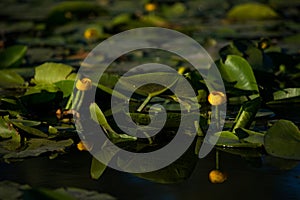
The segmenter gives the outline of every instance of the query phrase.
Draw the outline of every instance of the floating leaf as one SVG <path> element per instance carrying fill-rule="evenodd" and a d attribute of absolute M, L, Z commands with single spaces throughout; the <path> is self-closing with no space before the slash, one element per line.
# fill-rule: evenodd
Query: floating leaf
<path fill-rule="evenodd" d="M 3 88 L 16 88 L 21 86 L 24 85 L 25 82 L 23 78 L 17 73 L 13 71 L 9 70 L 0 70 L 0 87 Z"/>
<path fill-rule="evenodd" d="M 216 146 L 225 147 L 243 148 L 256 148 L 261 147 L 261 144 L 251 143 L 242 143 L 239 138 L 235 133 L 228 131 L 221 131 L 223 132 L 218 132 L 211 136 L 208 140 L 209 143 L 213 143 L 214 140 L 218 139 Z"/>
<path fill-rule="evenodd" d="M 11 121 L 12 124 L 18 128 L 22 130 L 31 135 L 41 137 L 48 137 L 48 135 L 41 131 L 35 128 L 28 126 L 26 126 L 21 123 Z"/>
<path fill-rule="evenodd" d="M 73 70 L 73 69 L 71 66 L 59 63 L 53 63 L 47 62 L 35 68 L 35 75 L 33 80 L 32 81 L 33 83 L 38 84 L 50 84 L 64 80 L 68 79 L 68 78 Z"/>
<path fill-rule="evenodd" d="M 10 138 L 15 134 L 17 134 L 17 131 L 12 127 L 1 117 L 0 118 L 0 139 L 6 139 Z"/>
<path fill-rule="evenodd" d="M 20 135 L 14 127 L 10 126 L 6 119 L 3 119 L 1 116 L 0 121 L 0 153 L 2 149 L 3 149 L 11 151 L 18 149 L 21 145 L 21 139 Z"/>
<path fill-rule="evenodd" d="M 37 121 L 30 120 L 18 119 L 10 119 L 11 122 L 20 123 L 21 123 L 25 126 L 37 126 L 41 124 L 41 122 Z"/>
<path fill-rule="evenodd" d="M 53 7 L 48 16 L 46 21 L 48 26 L 55 26 L 67 23 L 71 21 L 83 19 L 86 19 L 90 17 L 98 16 L 107 14 L 107 11 L 99 5 L 92 2 L 80 1 L 70 1 L 68 2 L 61 2 L 55 6 Z"/>
<path fill-rule="evenodd" d="M 287 159 L 291 159 L 300 160 L 300 132 L 298 128 L 293 122 L 286 120 L 279 120 L 268 130 L 265 136 L 264 142 L 267 153 L 276 157 L 279 157 Z"/>
<path fill-rule="evenodd" d="M 234 6 L 231 10 L 228 11 L 227 16 L 228 19 L 237 20 L 260 20 L 277 18 L 278 16 L 278 14 L 271 8 L 266 5 L 258 3 L 250 2 L 252 3 L 246 3 Z"/>
<path fill-rule="evenodd" d="M 243 139 L 240 140 L 243 142 L 245 142 L 255 144 L 262 146 L 264 145 L 264 134 L 262 133 L 257 132 L 249 130 L 242 128 L 238 128 L 234 130 L 237 135 L 244 133 L 248 134 L 248 136 L 243 138 Z"/>
<path fill-rule="evenodd" d="M 64 140 L 58 141 L 54 141 L 46 139 L 32 138 L 34 139 L 30 139 L 26 144 L 27 148 L 19 152 L 14 152 L 6 154 L 3 158 L 7 159 L 18 158 L 22 158 L 38 156 L 44 153 L 49 152 L 62 152 L 66 147 L 70 147 L 73 143 L 73 140 L 71 139 Z"/>
<path fill-rule="evenodd" d="M 280 90 L 273 93 L 274 100 L 281 100 L 290 98 L 299 97 L 300 97 L 300 88 L 285 88 L 287 89 Z"/>
<path fill-rule="evenodd" d="M 27 49 L 27 47 L 22 45 L 17 45 L 9 47 L 0 53 L 0 68 L 16 67 L 21 64 L 22 60 L 24 57 L 26 53 Z"/>
<path fill-rule="evenodd" d="M 216 133 L 212 136 L 210 137 L 218 137 L 217 145 L 226 145 L 230 144 L 239 143 L 239 138 L 233 133 L 229 131 L 221 131 L 223 132 L 218 132 Z"/>

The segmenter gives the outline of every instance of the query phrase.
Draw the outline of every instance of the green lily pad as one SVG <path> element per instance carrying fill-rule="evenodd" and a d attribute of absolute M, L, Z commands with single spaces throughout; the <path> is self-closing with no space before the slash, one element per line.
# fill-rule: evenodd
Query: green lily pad
<path fill-rule="evenodd" d="M 12 135 L 17 134 L 17 131 L 12 127 L 1 117 L 0 118 L 0 139 L 7 139 L 12 137 Z"/>
<path fill-rule="evenodd" d="M 107 14 L 107 10 L 106 10 L 102 7 L 94 2 L 78 1 L 68 1 L 66 2 L 62 2 L 53 7 L 48 16 L 46 21 L 48 26 L 52 27 L 53 26 L 61 25 L 69 22 L 84 19 L 86 19 L 90 17 L 97 16 L 105 15 Z"/>
<path fill-rule="evenodd" d="M 17 73 L 13 71 L 9 70 L 0 70 L 0 87 L 3 88 L 16 88 L 24 85 L 25 82 L 23 78 Z"/>
<path fill-rule="evenodd" d="M 26 143 L 27 147 L 23 150 L 18 152 L 12 152 L 7 154 L 2 158 L 6 159 L 10 159 L 17 158 L 17 159 L 22 158 L 39 156 L 40 155 L 47 152 L 63 152 L 65 148 L 69 147 L 74 143 L 72 139 L 63 140 L 59 141 L 55 141 L 46 139 L 33 138 L 35 139 L 31 139 Z"/>
<path fill-rule="evenodd" d="M 0 53 L 0 68 L 16 67 L 21 64 L 22 60 L 24 57 L 26 53 L 27 49 L 27 47 L 22 45 L 17 45 L 9 47 Z"/>
<path fill-rule="evenodd" d="M 6 150 L 12 151 L 18 149 L 21 145 L 21 139 L 20 135 L 14 127 L 10 126 L 8 122 L 4 118 L 0 117 L 0 152 L 2 152 L 6 153 Z"/>
<path fill-rule="evenodd" d="M 278 18 L 278 15 L 273 9 L 266 5 L 258 3 L 250 2 L 252 3 L 246 3 L 234 6 L 233 8 L 229 10 L 227 14 L 227 18 L 233 20 L 260 20 L 269 19 Z"/>
<path fill-rule="evenodd" d="M 240 140 L 243 142 L 245 142 L 255 144 L 262 146 L 264 145 L 264 134 L 262 133 L 257 132 L 250 130 L 242 128 L 237 128 L 239 129 L 235 129 L 235 133 L 238 135 L 239 134 L 245 133 L 249 135 L 248 136 L 243 138 L 243 139 Z"/>
<path fill-rule="evenodd" d="M 25 126 L 37 126 L 41 124 L 41 122 L 37 121 L 30 120 L 18 119 L 10 119 L 11 122 L 20 123 L 21 123 Z"/>
<path fill-rule="evenodd" d="M 253 143 L 249 143 L 241 142 L 239 138 L 235 133 L 228 131 L 221 131 L 223 132 L 218 132 L 211 136 L 208 140 L 209 143 L 214 143 L 213 141 L 217 139 L 218 139 L 216 146 L 220 147 L 235 148 L 257 148 L 261 147 L 261 144 Z"/>
<path fill-rule="evenodd" d="M 279 120 L 268 130 L 264 138 L 265 148 L 268 154 L 277 157 L 288 159 L 300 160 L 300 132 L 298 128 L 293 122 L 286 120 Z"/>
<path fill-rule="evenodd" d="M 33 80 L 32 78 L 32 82 L 36 84 L 52 84 L 59 81 L 68 79 L 73 69 L 71 66 L 59 63 L 53 63 L 47 62 L 35 68 L 35 75 Z"/>
<path fill-rule="evenodd" d="M 278 100 L 288 99 L 289 98 L 300 97 L 300 88 L 285 88 L 285 89 L 274 92 L 273 95 L 275 101 Z"/>
<path fill-rule="evenodd" d="M 12 124 L 18 128 L 22 130 L 31 135 L 39 137 L 48 137 L 48 135 L 41 131 L 35 128 L 29 126 L 23 125 L 23 124 L 19 122 L 15 122 L 11 121 Z"/>

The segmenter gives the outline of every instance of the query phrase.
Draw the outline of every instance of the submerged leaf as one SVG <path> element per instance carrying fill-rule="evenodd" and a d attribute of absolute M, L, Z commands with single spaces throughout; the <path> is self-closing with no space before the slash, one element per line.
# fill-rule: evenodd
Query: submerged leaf
<path fill-rule="evenodd" d="M 271 155 L 282 158 L 300 160 L 300 132 L 298 128 L 293 122 L 286 120 L 279 120 L 268 130 L 266 134 L 264 139 L 265 147 L 266 151 Z"/>

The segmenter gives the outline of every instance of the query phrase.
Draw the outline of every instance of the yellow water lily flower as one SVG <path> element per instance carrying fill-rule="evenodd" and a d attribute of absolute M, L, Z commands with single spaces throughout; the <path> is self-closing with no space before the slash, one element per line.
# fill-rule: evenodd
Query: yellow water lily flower
<path fill-rule="evenodd" d="M 222 92 L 218 91 L 215 91 L 211 92 L 208 96 L 208 100 L 210 104 L 215 106 L 220 105 L 226 102 L 226 95 Z"/>
<path fill-rule="evenodd" d="M 83 78 L 83 79 L 77 81 L 76 84 L 76 88 L 81 91 L 85 91 L 91 89 L 92 87 L 92 83 L 91 79 L 87 78 Z"/>

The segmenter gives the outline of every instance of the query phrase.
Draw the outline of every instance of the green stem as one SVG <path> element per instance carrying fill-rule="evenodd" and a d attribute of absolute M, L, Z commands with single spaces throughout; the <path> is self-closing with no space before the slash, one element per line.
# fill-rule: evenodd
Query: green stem
<path fill-rule="evenodd" d="M 72 92 L 69 98 L 66 106 L 65 107 L 66 110 L 69 110 L 71 107 L 73 97 L 73 93 Z"/>
<path fill-rule="evenodd" d="M 143 109 L 151 99 L 152 97 L 152 95 L 148 95 L 146 99 L 144 101 L 139 107 L 137 110 L 139 112 L 141 112 Z"/>
<path fill-rule="evenodd" d="M 220 118 L 219 111 L 219 106 L 216 106 L 215 112 L 216 126 L 217 130 L 219 130 L 220 124 L 220 120 L 219 122 Z"/>
<path fill-rule="evenodd" d="M 216 169 L 219 170 L 219 152 L 216 148 Z"/>
<path fill-rule="evenodd" d="M 77 105 L 75 105 L 76 107 L 76 109 L 74 110 L 79 111 L 80 108 L 82 104 L 84 99 L 85 93 L 84 91 L 80 92 L 82 93 L 79 100 Z"/>
<path fill-rule="evenodd" d="M 72 103 L 72 109 L 75 109 L 77 106 L 77 104 L 79 100 L 81 95 L 81 91 L 78 90 Z"/>

